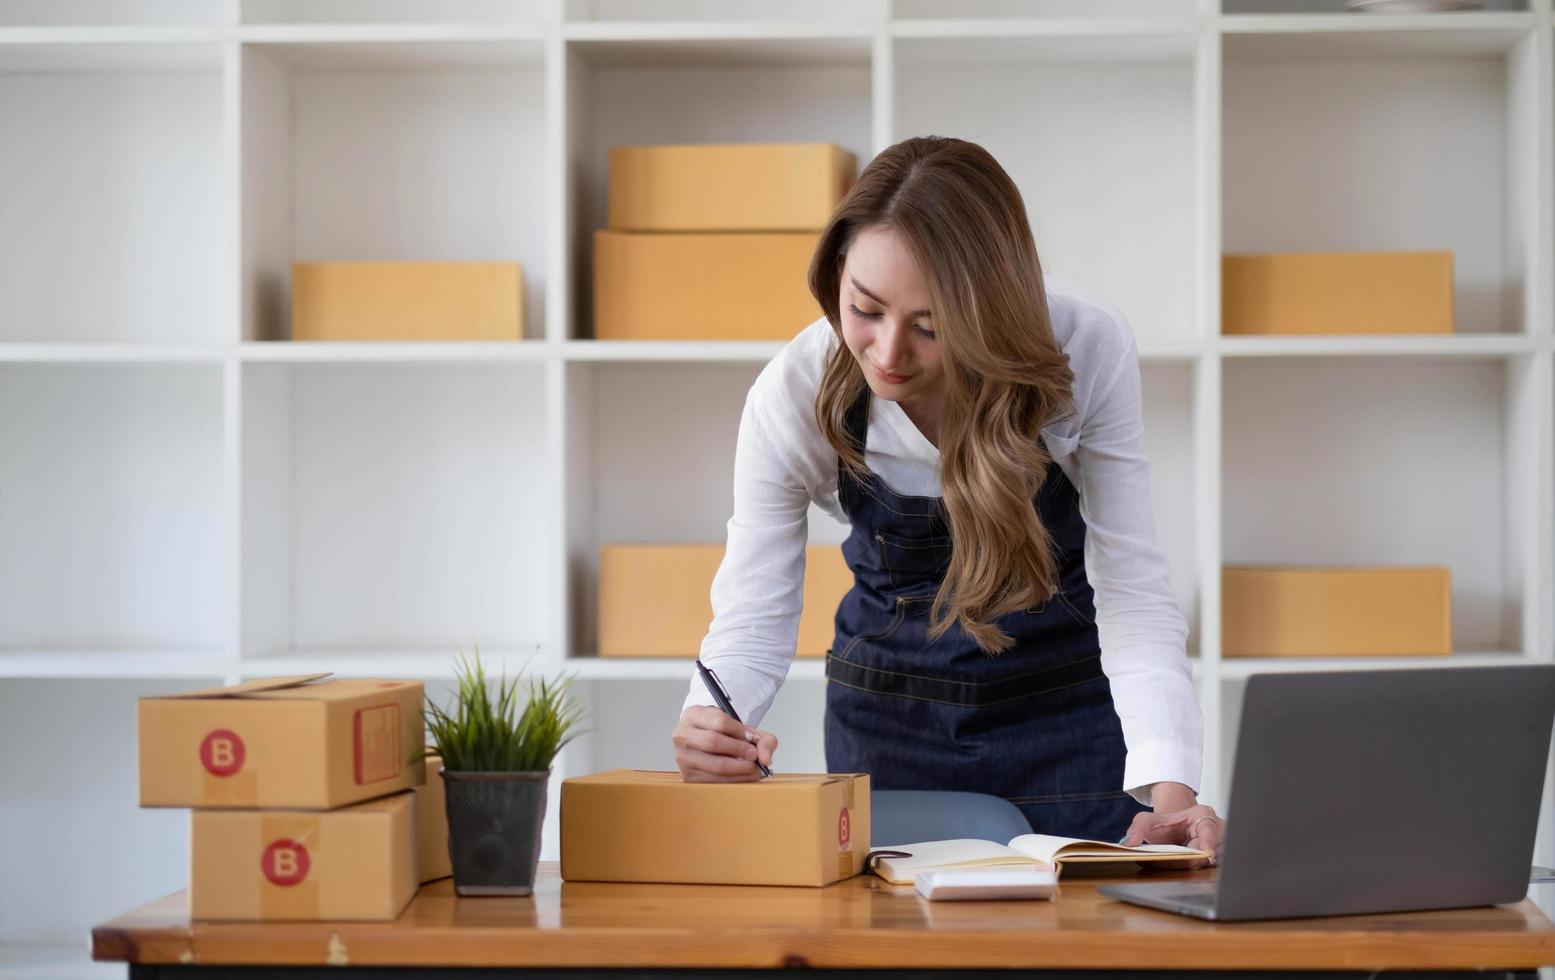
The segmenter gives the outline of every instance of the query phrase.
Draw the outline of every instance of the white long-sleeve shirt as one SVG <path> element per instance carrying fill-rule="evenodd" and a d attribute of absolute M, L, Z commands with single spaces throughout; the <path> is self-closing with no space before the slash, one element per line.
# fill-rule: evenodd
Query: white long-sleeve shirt
<path fill-rule="evenodd" d="M 1094 596 L 1102 664 L 1128 747 L 1122 788 L 1149 806 L 1151 783 L 1172 780 L 1198 791 L 1202 773 L 1202 718 L 1186 655 L 1187 624 L 1168 585 L 1168 562 L 1155 544 L 1147 459 L 1142 452 L 1141 391 L 1136 340 L 1125 318 L 1111 307 L 1084 299 L 1051 279 L 1046 282 L 1052 327 L 1074 373 L 1075 414 L 1041 428 L 1046 449 L 1077 489 L 1086 530 L 1083 559 Z M 710 590 L 714 618 L 699 651 L 704 663 L 714 668 L 745 723 L 758 726 L 787 675 L 796 650 L 810 503 L 846 523 L 837 495 L 837 457 L 814 420 L 814 403 L 823 366 L 838 342 L 827 319 L 812 322 L 765 366 L 748 392 L 739 428 L 726 552 Z M 865 460 L 869 469 L 902 495 L 940 496 L 939 452 L 895 402 L 871 397 Z M 693 667 L 684 707 L 714 703 Z"/>

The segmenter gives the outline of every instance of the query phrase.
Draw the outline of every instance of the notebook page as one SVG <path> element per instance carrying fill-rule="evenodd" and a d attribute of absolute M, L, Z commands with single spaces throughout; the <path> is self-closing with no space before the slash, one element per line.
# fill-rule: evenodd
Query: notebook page
<path fill-rule="evenodd" d="M 1035 834 L 1019 835 L 1010 842 L 1010 847 L 1019 852 L 1049 863 L 1080 858 L 1116 858 L 1122 860 L 1154 855 L 1164 855 L 1187 858 L 1203 856 L 1203 852 L 1179 845 L 1165 844 L 1148 844 L 1129 847 L 1101 841 Z"/>
<path fill-rule="evenodd" d="M 873 850 L 896 850 L 910 853 L 911 857 L 879 857 L 874 862 L 875 873 L 895 884 L 908 884 L 913 882 L 917 873 L 924 870 L 948 868 L 1009 866 L 1031 868 L 1036 864 L 1033 859 L 1004 845 L 980 839 L 953 839 L 948 840 L 897 845 Z"/>

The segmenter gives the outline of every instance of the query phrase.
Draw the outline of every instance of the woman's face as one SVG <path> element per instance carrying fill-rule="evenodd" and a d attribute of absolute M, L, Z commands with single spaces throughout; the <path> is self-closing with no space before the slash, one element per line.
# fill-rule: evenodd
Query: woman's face
<path fill-rule="evenodd" d="M 901 402 L 921 401 L 939 391 L 943 380 L 939 347 L 930 315 L 926 279 L 896 231 L 878 225 L 857 232 L 848 250 L 841 278 L 840 306 L 845 344 L 858 361 L 873 394 L 884 399 Z"/>

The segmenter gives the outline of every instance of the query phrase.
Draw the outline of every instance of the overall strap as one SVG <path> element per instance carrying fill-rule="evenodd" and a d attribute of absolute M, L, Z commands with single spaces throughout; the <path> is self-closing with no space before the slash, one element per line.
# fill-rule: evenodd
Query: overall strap
<path fill-rule="evenodd" d="M 845 431 L 851 442 L 857 445 L 861 453 L 866 449 L 869 409 L 871 392 L 867 384 L 845 413 L 844 423 Z"/>
<path fill-rule="evenodd" d="M 844 417 L 844 431 L 848 440 L 857 447 L 861 456 L 864 452 L 867 442 L 868 414 L 871 393 L 867 385 L 846 411 Z M 859 496 L 868 492 L 860 483 L 859 479 L 843 464 L 839 455 L 837 467 L 839 502 L 845 512 L 853 519 Z"/>

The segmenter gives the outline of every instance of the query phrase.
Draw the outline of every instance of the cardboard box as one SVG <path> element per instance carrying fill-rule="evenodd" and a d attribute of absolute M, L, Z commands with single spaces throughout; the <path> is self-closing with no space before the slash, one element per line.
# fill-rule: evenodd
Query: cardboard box
<path fill-rule="evenodd" d="M 627 231 L 817 231 L 824 228 L 855 178 L 856 157 L 834 144 L 612 146 L 608 153 L 607 222 L 609 229 Z"/>
<path fill-rule="evenodd" d="M 870 790 L 868 774 L 778 774 L 754 783 L 686 783 L 679 773 L 620 769 L 562 780 L 561 793 L 561 873 L 564 880 L 821 886 L 861 873 L 870 840 Z"/>
<path fill-rule="evenodd" d="M 697 657 L 713 617 L 709 590 L 726 549 L 723 545 L 610 545 L 601 549 L 598 598 L 599 655 L 603 657 Z M 823 657 L 833 644 L 837 606 L 855 582 L 839 546 L 808 546 L 796 655 L 803 657 Z"/>
<path fill-rule="evenodd" d="M 448 831 L 444 782 L 440 770 L 443 764 L 441 757 L 429 756 L 425 761 L 425 783 L 416 789 L 416 816 L 418 882 L 423 883 L 452 875 L 452 870 L 448 842 Z"/>
<path fill-rule="evenodd" d="M 292 340 L 301 341 L 517 341 L 523 338 L 524 297 L 521 265 L 514 262 L 301 262 L 292 264 Z"/>
<path fill-rule="evenodd" d="M 189 903 L 191 919 L 260 921 L 289 920 L 393 920 L 416 893 L 414 793 L 403 792 L 328 812 L 276 811 L 193 810 L 191 816 L 191 873 Z"/>
<path fill-rule="evenodd" d="M 425 767 L 409 761 L 425 742 L 422 682 L 369 679 L 321 680 L 326 674 L 254 680 L 231 686 L 139 700 L 140 804 L 144 806 L 329 809 L 421 785 Z"/>
<path fill-rule="evenodd" d="M 601 230 L 595 233 L 594 334 L 598 340 L 788 340 L 823 314 L 807 286 L 808 269 L 817 240 L 815 232 L 699 234 L 613 232 Z"/>
<path fill-rule="evenodd" d="M 1452 650 L 1450 570 L 1445 567 L 1340 568 L 1274 566 L 1227 566 L 1222 570 L 1223 652 L 1225 657 L 1447 655 Z"/>
<path fill-rule="evenodd" d="M 1450 251 L 1320 253 L 1223 256 L 1222 332 L 1226 334 L 1446 334 L 1454 331 L 1453 255 Z"/>

